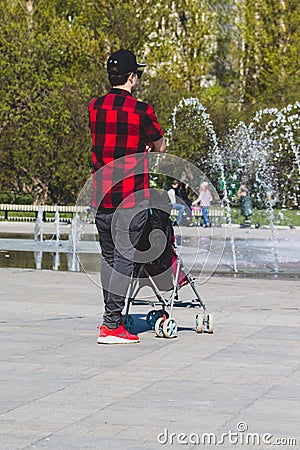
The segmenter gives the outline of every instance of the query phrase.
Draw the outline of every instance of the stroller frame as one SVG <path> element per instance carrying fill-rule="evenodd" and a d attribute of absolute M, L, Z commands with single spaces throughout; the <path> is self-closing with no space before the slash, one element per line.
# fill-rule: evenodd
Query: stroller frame
<path fill-rule="evenodd" d="M 176 336 L 177 332 L 177 325 L 175 321 L 172 317 L 174 306 L 181 304 L 178 298 L 178 293 L 182 286 L 179 281 L 180 273 L 182 273 L 186 281 L 184 285 L 189 284 L 196 297 L 197 298 L 183 303 L 190 307 L 197 307 L 202 308 L 203 312 L 196 314 L 195 332 L 200 333 L 205 330 L 212 335 L 213 331 L 213 315 L 207 313 L 206 305 L 201 298 L 196 288 L 194 279 L 189 272 L 184 266 L 181 258 L 175 252 L 176 262 L 176 268 L 170 298 L 166 299 L 158 287 L 153 278 L 146 269 L 145 264 L 140 264 L 136 277 L 132 274 L 128 290 L 125 313 L 123 321 L 125 326 L 130 332 L 133 331 L 133 317 L 129 314 L 130 306 L 135 303 L 151 304 L 153 306 L 160 304 L 162 309 L 158 311 L 152 310 L 147 315 L 147 322 L 150 328 L 154 329 L 158 337 L 164 337 L 171 338 Z M 135 298 L 143 286 L 140 286 L 140 276 L 143 272 L 149 280 L 152 289 L 158 301 L 149 300 L 141 301 Z M 166 308 L 171 309 L 168 315 Z"/>

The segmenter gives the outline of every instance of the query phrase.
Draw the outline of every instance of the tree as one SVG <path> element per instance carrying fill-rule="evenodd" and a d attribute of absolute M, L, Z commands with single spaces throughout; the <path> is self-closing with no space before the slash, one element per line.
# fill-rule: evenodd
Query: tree
<path fill-rule="evenodd" d="M 89 144 L 86 107 L 91 95 L 91 88 L 82 77 L 89 69 L 88 60 L 82 48 L 78 48 L 78 41 L 84 41 L 85 36 L 80 35 L 80 30 L 76 30 L 77 39 L 73 40 L 74 30 L 65 20 L 55 19 L 48 23 L 49 9 L 38 9 L 39 4 L 30 2 L 32 14 L 29 21 L 26 10 L 18 5 L 10 3 L 10 8 L 3 4 L 1 12 L 4 20 L 0 35 L 1 47 L 1 67 L 2 71 L 1 88 L 1 165 L 5 167 L 2 187 L 9 195 L 7 200 L 14 201 L 17 195 L 27 194 L 35 202 L 72 202 L 89 173 L 87 151 Z"/>
<path fill-rule="evenodd" d="M 298 56 L 300 49 L 300 40 L 298 30 L 300 15 L 300 3 L 296 0 L 251 0 L 240 2 L 240 19 L 238 25 L 240 31 L 239 50 L 239 66 L 240 104 L 273 105 L 280 106 L 296 100 L 298 95 L 300 79 L 299 72 L 299 60 Z"/>
<path fill-rule="evenodd" d="M 89 172 L 90 134 L 88 126 L 87 107 L 91 98 L 105 93 L 109 87 L 106 72 L 106 62 L 110 53 L 121 47 L 133 50 L 139 59 L 148 64 L 135 96 L 153 104 L 164 131 L 168 132 L 172 127 L 172 113 L 182 98 L 196 97 L 206 108 L 212 120 L 217 135 L 220 141 L 230 127 L 231 120 L 244 120 L 247 124 L 258 110 L 265 106 L 283 107 L 297 99 L 300 85 L 299 66 L 299 33 L 300 5 L 297 0 L 167 0 L 123 1 L 119 3 L 108 0 L 0 0 L 2 23 L 0 34 L 0 162 L 3 169 L 0 185 L 4 201 L 20 201 L 25 198 L 37 202 L 64 202 L 73 203 Z M 188 159 L 206 171 L 210 169 L 206 155 L 210 152 L 210 141 L 193 111 L 183 111 L 178 116 L 178 127 L 173 133 L 169 151 Z M 297 186 L 297 172 L 291 162 L 294 153 L 282 146 L 278 149 L 281 156 L 274 160 L 275 167 L 285 166 L 289 185 Z"/>
<path fill-rule="evenodd" d="M 160 2 L 147 0 L 147 11 L 148 17 L 145 21 L 148 39 L 145 45 L 145 52 L 153 75 L 166 79 L 177 89 L 184 89 L 192 94 L 194 87 L 205 86 L 208 81 L 208 76 L 212 65 L 211 54 L 215 45 L 215 39 L 213 31 L 216 26 L 217 15 L 212 9 L 207 1 L 181 0 Z"/>

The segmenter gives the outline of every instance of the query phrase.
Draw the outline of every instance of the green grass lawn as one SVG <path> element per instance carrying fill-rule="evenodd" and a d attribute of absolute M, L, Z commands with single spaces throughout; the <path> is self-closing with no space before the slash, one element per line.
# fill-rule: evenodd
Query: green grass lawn
<path fill-rule="evenodd" d="M 274 209 L 274 217 L 273 221 L 275 226 L 277 225 L 288 226 L 290 225 L 295 226 L 300 226 L 300 209 L 296 210 L 282 209 Z M 270 223 L 269 213 L 268 210 L 260 210 L 254 208 L 253 213 L 251 219 L 251 223 L 254 224 L 258 223 L 262 225 L 269 225 Z M 240 213 L 240 208 L 231 208 L 231 216 L 233 224 L 240 224 L 244 222 L 244 217 Z"/>

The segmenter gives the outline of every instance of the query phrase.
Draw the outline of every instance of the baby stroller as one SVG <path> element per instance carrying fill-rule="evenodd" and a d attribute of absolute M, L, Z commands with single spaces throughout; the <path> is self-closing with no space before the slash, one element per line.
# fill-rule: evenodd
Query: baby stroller
<path fill-rule="evenodd" d="M 172 316 L 174 306 L 200 307 L 202 311 L 196 314 L 195 329 L 197 333 L 207 332 L 213 334 L 213 315 L 207 313 L 205 305 L 196 288 L 194 279 L 184 265 L 176 250 L 176 241 L 170 216 L 171 206 L 165 196 L 157 192 L 154 206 L 150 208 L 148 219 L 137 249 L 143 252 L 151 250 L 154 254 L 159 256 L 149 262 L 136 262 L 128 290 L 124 320 L 124 325 L 129 332 L 133 332 L 134 321 L 129 312 L 131 304 L 143 303 L 155 305 L 160 305 L 161 309 L 153 309 L 148 312 L 146 319 L 149 328 L 154 330 L 158 337 L 174 338 L 177 334 L 177 325 Z M 156 297 L 157 301 L 140 301 L 136 297 L 143 286 L 150 286 Z M 184 303 L 179 300 L 179 291 L 184 285 L 189 285 L 196 298 Z M 165 298 L 166 292 L 170 292 L 169 298 Z"/>

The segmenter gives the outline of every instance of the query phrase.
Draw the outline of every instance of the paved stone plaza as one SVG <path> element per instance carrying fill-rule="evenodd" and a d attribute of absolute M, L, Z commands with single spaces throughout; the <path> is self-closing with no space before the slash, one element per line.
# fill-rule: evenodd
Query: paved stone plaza
<path fill-rule="evenodd" d="M 1 283 L 1 429 L 0 450 L 33 449 L 53 449 L 57 450 L 94 449 L 122 450 L 126 449 L 193 448 L 299 448 L 300 442 L 299 292 L 300 280 L 253 279 L 226 277 L 213 277 L 198 288 L 215 320 L 215 333 L 198 335 L 194 332 L 195 310 L 190 308 L 175 308 L 174 315 L 179 326 L 178 338 L 171 340 L 157 338 L 145 325 L 145 314 L 151 307 L 135 305 L 132 309 L 141 340 L 140 344 L 119 346 L 101 346 L 96 344 L 97 332 L 96 326 L 101 322 L 102 302 L 99 288 L 83 273 L 58 272 L 23 269 L 0 269 Z M 182 300 L 192 297 L 188 286 L 180 291 Z M 256 433 L 255 445 L 247 445 L 253 438 L 250 434 Z M 204 433 L 212 433 L 210 442 Z"/>

